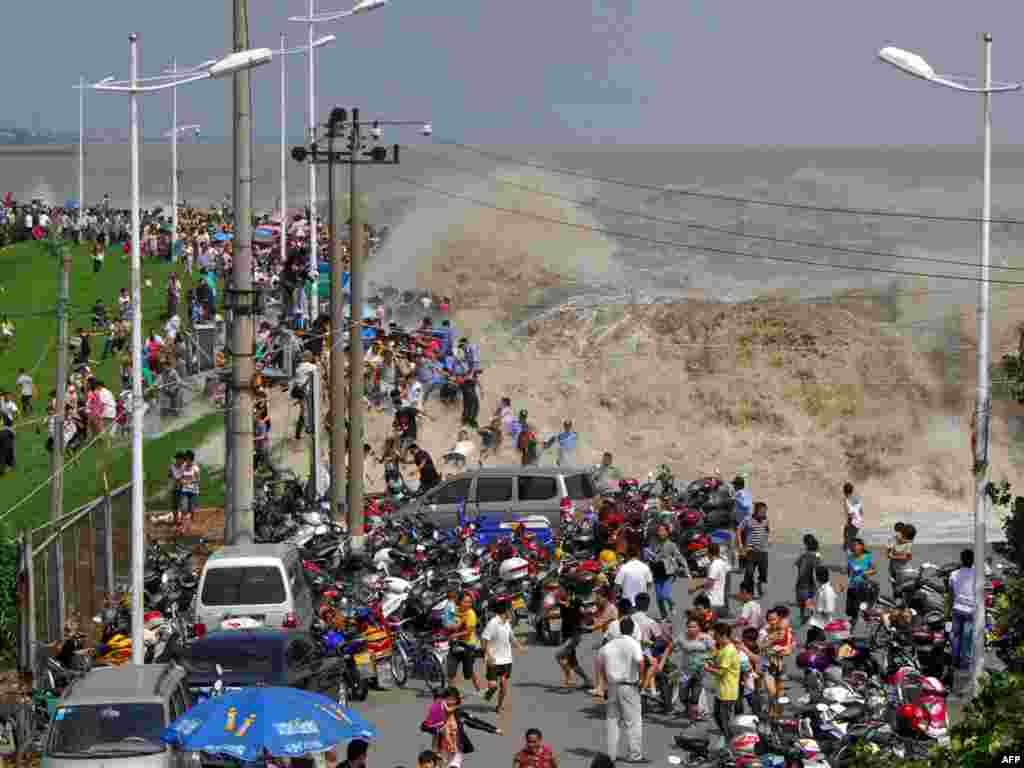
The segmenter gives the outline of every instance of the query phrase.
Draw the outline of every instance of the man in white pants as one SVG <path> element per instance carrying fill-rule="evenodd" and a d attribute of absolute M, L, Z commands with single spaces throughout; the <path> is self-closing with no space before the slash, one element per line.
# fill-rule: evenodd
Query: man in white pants
<path fill-rule="evenodd" d="M 622 761 L 627 764 L 647 764 L 651 761 L 644 759 L 642 748 L 642 710 L 639 686 L 644 674 L 644 656 L 641 644 L 633 637 L 634 627 L 632 619 L 626 616 L 620 622 L 621 635 L 609 641 L 598 653 L 607 683 L 606 728 L 608 754 L 613 757 L 617 755 L 620 732 L 620 722 L 625 727 L 628 743 L 628 757 Z"/>

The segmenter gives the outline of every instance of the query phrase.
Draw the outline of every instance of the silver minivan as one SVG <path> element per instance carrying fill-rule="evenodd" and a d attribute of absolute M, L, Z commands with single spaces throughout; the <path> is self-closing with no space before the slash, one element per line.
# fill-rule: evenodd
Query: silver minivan
<path fill-rule="evenodd" d="M 417 500 L 414 508 L 440 527 L 451 527 L 457 524 L 460 500 L 464 502 L 467 515 L 474 517 L 481 514 L 505 523 L 530 515 L 542 515 L 555 527 L 559 524 L 561 499 L 569 497 L 578 509 L 585 506 L 597 495 L 588 468 L 573 468 L 553 466 L 506 466 L 502 467 L 487 467 L 466 471 L 442 483 Z"/>
<path fill-rule="evenodd" d="M 168 725 L 187 711 L 191 703 L 185 683 L 186 673 L 182 668 L 170 665 L 152 665 L 136 666 L 130 665 L 95 668 L 69 688 L 55 708 L 42 759 L 42 768 L 187 768 L 193 764 L 186 753 L 171 749 L 161 742 L 161 734 Z"/>
<path fill-rule="evenodd" d="M 196 631 L 202 633 L 232 628 L 232 620 L 238 620 L 239 627 L 265 626 L 270 628 L 309 629 L 314 619 L 313 598 L 303 570 L 300 554 L 297 548 L 287 543 L 226 546 L 211 555 L 204 566 L 198 586 L 195 609 Z"/>

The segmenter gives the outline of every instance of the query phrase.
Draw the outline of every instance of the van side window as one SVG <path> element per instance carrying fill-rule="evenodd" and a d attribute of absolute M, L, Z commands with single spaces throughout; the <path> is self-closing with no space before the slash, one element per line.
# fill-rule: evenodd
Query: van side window
<path fill-rule="evenodd" d="M 539 476 L 524 476 L 518 477 L 518 497 L 520 501 L 543 501 L 553 499 L 557 494 L 557 485 L 555 477 Z"/>
<path fill-rule="evenodd" d="M 455 480 L 438 489 L 434 496 L 428 499 L 429 503 L 436 504 L 457 504 L 460 498 L 467 499 L 469 495 L 471 482 L 470 478 Z"/>
<path fill-rule="evenodd" d="M 479 476 L 477 480 L 477 503 L 512 501 L 513 496 L 513 479 L 509 477 Z"/>
<path fill-rule="evenodd" d="M 570 499 L 575 500 L 580 500 L 593 498 L 597 494 L 590 477 L 586 474 L 577 474 L 575 475 L 567 475 L 565 478 L 567 493 Z"/>

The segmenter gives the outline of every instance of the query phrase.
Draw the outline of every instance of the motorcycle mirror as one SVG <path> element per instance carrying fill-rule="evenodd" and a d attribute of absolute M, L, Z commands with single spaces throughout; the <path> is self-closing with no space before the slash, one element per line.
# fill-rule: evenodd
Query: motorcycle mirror
<path fill-rule="evenodd" d="M 790 699 L 787 697 L 779 697 L 775 702 L 780 705 L 785 706 L 790 704 Z"/>

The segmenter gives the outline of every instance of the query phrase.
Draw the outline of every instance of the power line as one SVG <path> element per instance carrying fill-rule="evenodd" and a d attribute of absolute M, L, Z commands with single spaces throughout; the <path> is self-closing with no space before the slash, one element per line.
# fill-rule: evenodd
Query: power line
<path fill-rule="evenodd" d="M 902 255 L 893 253 L 797 240 L 737 231 L 722 227 L 657 216 L 634 210 L 623 209 L 592 201 L 583 200 L 538 189 L 532 186 L 502 179 L 490 174 L 483 174 L 449 163 L 452 169 L 472 176 L 526 191 L 539 196 L 552 198 L 584 207 L 594 208 L 654 222 L 714 232 L 745 239 L 759 240 L 781 245 L 790 245 L 856 255 L 875 256 L 895 260 L 906 260 L 936 263 L 978 268 L 981 263 L 925 256 Z M 991 269 L 1011 271 L 1024 271 L 1024 267 L 1008 266 L 990 266 Z M 428 152 L 418 147 L 409 147 L 414 151 L 430 156 L 440 158 L 437 153 Z"/>
<path fill-rule="evenodd" d="M 870 217 L 883 217 L 979 224 L 981 218 L 923 214 L 923 213 L 821 206 L 806 204 L 772 201 L 713 193 L 679 189 L 627 181 L 609 177 L 604 177 L 500 154 L 452 140 L 440 140 L 440 144 L 456 147 L 495 160 L 598 182 L 670 195 L 687 196 L 743 204 Z M 1024 224 L 1024 220 L 989 218 L 991 224 L 1019 225 Z"/>
<path fill-rule="evenodd" d="M 435 187 L 409 178 L 396 176 L 395 180 L 451 198 L 466 201 L 484 208 L 520 216 L 544 222 L 605 235 L 694 251 L 736 257 L 761 259 L 771 261 L 799 264 L 830 269 L 900 275 L 904 276 L 979 282 L 981 278 L 958 275 L 940 274 L 858 265 L 841 265 L 796 258 L 737 251 L 710 246 L 691 244 L 656 238 L 548 217 L 517 209 L 504 207 L 468 196 Z M 994 278 L 989 278 L 983 282 L 1012 286 L 1024 286 L 1024 282 Z"/>

